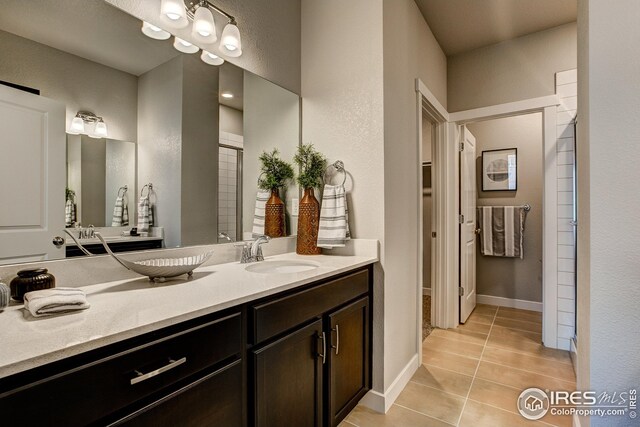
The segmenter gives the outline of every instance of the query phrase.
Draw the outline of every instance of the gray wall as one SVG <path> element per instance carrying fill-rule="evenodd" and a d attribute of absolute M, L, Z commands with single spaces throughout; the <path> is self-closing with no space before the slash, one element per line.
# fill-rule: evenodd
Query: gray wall
<path fill-rule="evenodd" d="M 127 184 L 128 190 L 124 199 L 128 202 L 129 223 L 131 227 L 135 224 L 137 199 L 136 194 L 136 144 L 131 142 L 118 141 L 107 139 L 106 143 L 105 198 L 106 202 L 105 207 L 105 225 L 110 227 L 113 217 L 113 211 L 119 188 Z"/>
<path fill-rule="evenodd" d="M 543 152 L 542 113 L 491 120 L 469 124 L 468 128 L 476 138 L 478 206 L 498 206 L 531 204 L 532 208 L 526 216 L 524 242 L 524 259 L 481 256 L 478 244 L 477 259 L 477 294 L 540 302 L 542 301 L 542 228 Z M 482 192 L 482 151 L 515 147 L 518 151 L 518 190 L 514 192 Z"/>
<path fill-rule="evenodd" d="M 453 112 L 555 94 L 555 72 L 576 68 L 576 53 L 577 27 L 575 23 L 565 25 L 453 56 L 448 58 L 448 111 Z"/>
<path fill-rule="evenodd" d="M 243 126 L 243 112 L 230 107 L 221 104 L 219 110 L 220 130 L 221 132 L 225 132 L 232 133 L 238 135 L 244 135 Z"/>
<path fill-rule="evenodd" d="M 106 155 L 106 143 L 105 139 L 94 139 L 85 135 L 81 135 L 81 158 L 82 166 L 81 173 L 82 199 L 83 204 L 81 221 L 82 225 L 86 227 L 90 225 L 97 227 L 101 227 L 105 226 L 105 197 Z"/>
<path fill-rule="evenodd" d="M 149 182 L 153 183 L 155 195 L 153 199 L 156 203 L 155 220 L 157 225 L 164 227 L 165 237 L 164 246 L 173 247 L 181 244 L 181 199 L 182 179 L 181 175 L 182 159 L 182 119 L 183 75 L 182 56 L 179 56 L 140 76 L 138 88 L 138 184 L 140 188 Z"/>
<path fill-rule="evenodd" d="M 215 5 L 236 17 L 241 34 L 243 54 L 240 58 L 224 58 L 229 62 L 263 77 L 296 93 L 300 94 L 301 23 L 301 9 L 300 0 L 247 0 L 243 1 L 227 0 L 216 0 Z M 105 0 L 108 2 L 141 19 L 163 26 L 159 19 L 160 0 Z M 173 33 L 187 40 L 191 40 L 190 27 L 182 30 L 172 30 Z M 216 46 L 205 46 L 214 53 L 218 50 Z M 220 26 L 218 34 L 222 31 Z"/>
<path fill-rule="evenodd" d="M 71 121 L 79 110 L 89 110 L 102 117 L 107 124 L 110 138 L 127 141 L 137 141 L 137 77 L 117 70 L 0 30 L 0 51 L 6 60 L 0 61 L 0 79 L 41 90 L 42 96 L 60 101 L 66 104 L 66 128 L 68 129 Z"/>
<path fill-rule="evenodd" d="M 608 1 L 602 0 L 586 0 L 578 3 L 580 25 L 578 83 L 578 131 L 576 152 L 578 157 L 578 300 L 578 388 L 603 392 L 624 391 L 637 388 L 640 371 L 640 337 L 639 333 L 640 269 L 637 264 L 640 257 L 640 230 L 636 214 L 640 209 L 640 193 L 637 188 L 638 166 L 640 162 L 640 129 L 636 123 L 640 113 L 640 86 L 637 79 L 640 74 L 640 57 L 635 54 L 640 34 L 637 18 L 640 14 L 640 2 L 633 0 Z M 591 426 L 625 426 L 638 425 L 626 415 L 614 417 L 591 417 Z M 590 424 L 581 419 L 583 427 Z"/>
<path fill-rule="evenodd" d="M 258 157 L 264 151 L 270 151 L 274 148 L 278 148 L 281 159 L 293 164 L 293 157 L 298 146 L 300 134 L 300 101 L 299 96 L 249 72 L 244 72 L 244 111 L 243 118 L 244 122 L 243 165 L 243 232 L 250 232 L 252 228 L 256 197 L 257 181 L 260 174 L 260 164 Z M 298 197 L 297 183 L 293 182 L 281 194 L 286 203 L 287 212 L 288 232 L 292 234 L 297 234 L 297 217 L 290 216 L 291 199 Z"/>

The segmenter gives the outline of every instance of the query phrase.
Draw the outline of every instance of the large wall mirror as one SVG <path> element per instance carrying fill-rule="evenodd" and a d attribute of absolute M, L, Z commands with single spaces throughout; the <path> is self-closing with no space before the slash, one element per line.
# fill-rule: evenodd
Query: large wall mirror
<path fill-rule="evenodd" d="M 78 235 L 91 226 L 110 238 L 115 248 L 123 240 L 123 248 L 177 247 L 242 240 L 251 236 L 260 164 L 257 157 L 264 151 L 277 148 L 284 159 L 291 161 L 300 141 L 300 96 L 228 62 L 218 66 L 206 64 L 198 54 L 185 54 L 173 48 L 173 40 L 154 40 L 141 33 L 142 21 L 101 0 L 27 1 L 5 0 L 0 18 L 0 82 L 0 119 L 9 124 L 13 107 L 10 90 L 61 103 L 65 111 L 65 154 L 53 167 L 45 165 L 45 154 L 34 167 L 57 170 L 53 181 L 64 187 L 31 201 L 14 195 L 31 191 L 31 183 L 12 180 L 18 167 L 23 167 L 27 154 L 23 153 L 21 129 L 0 136 L 5 157 L 0 175 L 3 199 L 17 211 L 29 212 L 52 236 L 62 236 L 65 228 Z M 0 212 L 0 240 L 0 264 L 61 258 L 79 253 L 70 239 L 60 248 L 29 247 L 18 231 L 28 229 L 18 220 L 19 212 Z M 138 224 L 139 204 L 146 196 L 151 207 L 153 225 L 138 241 L 153 240 L 152 246 L 130 246 L 137 242 L 129 231 Z M 289 215 L 292 200 L 299 195 L 294 184 L 283 193 L 287 205 L 288 233 L 296 229 L 296 218 Z M 85 231 L 83 244 L 98 247 Z"/>

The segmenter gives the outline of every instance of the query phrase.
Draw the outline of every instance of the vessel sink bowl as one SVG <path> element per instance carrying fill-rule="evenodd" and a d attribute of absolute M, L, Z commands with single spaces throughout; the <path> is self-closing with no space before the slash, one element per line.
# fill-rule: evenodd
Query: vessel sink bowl
<path fill-rule="evenodd" d="M 251 264 L 246 267 L 246 271 L 255 273 L 266 274 L 292 274 L 305 272 L 317 269 L 320 265 L 318 263 L 309 261 L 287 260 L 281 261 L 264 261 Z"/>

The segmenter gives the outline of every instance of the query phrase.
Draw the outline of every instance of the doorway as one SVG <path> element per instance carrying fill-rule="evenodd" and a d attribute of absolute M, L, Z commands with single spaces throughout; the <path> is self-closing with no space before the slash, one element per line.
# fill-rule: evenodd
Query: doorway
<path fill-rule="evenodd" d="M 435 123 L 425 114 L 423 114 L 422 123 L 422 156 L 421 160 L 422 170 L 422 190 L 423 228 L 422 238 L 423 246 L 423 255 L 422 264 L 423 268 L 422 281 L 423 294 L 422 297 L 422 339 L 424 340 L 431 332 L 433 327 L 431 321 L 432 255 L 432 239 L 434 229 L 432 176 L 433 164 L 432 142 L 435 138 Z"/>

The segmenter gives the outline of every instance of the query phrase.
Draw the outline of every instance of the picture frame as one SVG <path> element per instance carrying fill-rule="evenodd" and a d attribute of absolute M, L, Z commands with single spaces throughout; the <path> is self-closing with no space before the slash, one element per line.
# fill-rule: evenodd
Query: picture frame
<path fill-rule="evenodd" d="M 501 149 L 482 151 L 482 192 L 499 191 L 517 191 L 517 148 L 510 148 L 506 149 Z"/>

